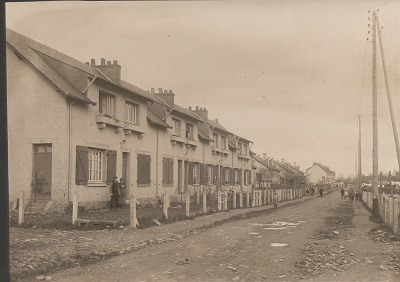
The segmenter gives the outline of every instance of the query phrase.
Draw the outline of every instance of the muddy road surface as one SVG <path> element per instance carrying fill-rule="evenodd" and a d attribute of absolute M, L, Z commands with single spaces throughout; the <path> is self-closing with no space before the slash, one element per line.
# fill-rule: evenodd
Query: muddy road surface
<path fill-rule="evenodd" d="M 261 216 L 229 222 L 177 240 L 151 246 L 90 265 L 66 270 L 51 274 L 53 281 L 227 281 L 296 281 L 300 280 L 317 281 L 400 281 L 399 266 L 400 245 L 398 241 L 386 241 L 374 240 L 374 232 L 386 232 L 379 229 L 380 225 L 369 220 L 369 214 L 361 203 L 341 199 L 338 191 L 330 194 L 297 204 L 285 206 Z"/>

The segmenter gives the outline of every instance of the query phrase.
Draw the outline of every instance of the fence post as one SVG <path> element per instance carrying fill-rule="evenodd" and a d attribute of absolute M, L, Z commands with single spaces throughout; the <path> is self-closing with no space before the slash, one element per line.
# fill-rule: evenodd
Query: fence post
<path fill-rule="evenodd" d="M 239 207 L 242 208 L 243 208 L 243 191 L 239 191 Z"/>
<path fill-rule="evenodd" d="M 75 190 L 73 194 L 73 203 L 72 220 L 72 221 L 73 226 L 78 218 L 78 191 Z"/>
<path fill-rule="evenodd" d="M 185 200 L 186 204 L 186 216 L 189 217 L 190 217 L 190 193 L 187 193 L 186 196 L 186 202 Z"/>
<path fill-rule="evenodd" d="M 221 206 L 222 195 L 221 191 L 216 192 L 218 193 L 217 199 L 218 203 L 218 211 L 221 211 L 222 207 Z"/>
<path fill-rule="evenodd" d="M 224 210 L 228 210 L 228 193 L 226 190 L 224 193 Z"/>
<path fill-rule="evenodd" d="M 25 202 L 25 191 L 21 191 L 19 201 L 19 214 L 18 223 L 19 225 L 23 223 L 24 223 L 24 218 Z"/>
<path fill-rule="evenodd" d="M 252 207 L 255 207 L 256 205 L 256 192 L 254 189 L 252 192 Z"/>
<path fill-rule="evenodd" d="M 237 209 L 236 208 L 237 195 L 235 191 L 233 191 L 233 209 Z"/>
<path fill-rule="evenodd" d="M 200 190 L 201 189 L 197 188 L 197 205 L 200 205 Z"/>
<path fill-rule="evenodd" d="M 136 198 L 134 194 L 130 194 L 130 227 L 135 230 L 138 224 L 136 210 Z"/>
<path fill-rule="evenodd" d="M 246 208 L 249 208 L 250 204 L 250 194 L 249 190 L 246 194 Z"/>
<path fill-rule="evenodd" d="M 206 204 L 207 199 L 207 195 L 206 191 L 203 191 L 203 196 L 202 194 L 203 198 L 203 213 L 206 214 L 207 212 L 207 204 L 206 206 L 207 202 Z"/>
<path fill-rule="evenodd" d="M 168 197 L 167 193 L 164 193 L 163 198 L 163 212 L 165 219 L 168 219 Z"/>

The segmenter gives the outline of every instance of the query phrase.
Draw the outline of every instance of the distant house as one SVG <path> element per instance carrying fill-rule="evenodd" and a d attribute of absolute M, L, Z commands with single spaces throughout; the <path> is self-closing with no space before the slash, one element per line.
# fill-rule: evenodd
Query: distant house
<path fill-rule="evenodd" d="M 317 162 L 314 162 L 312 166 L 306 170 L 306 178 L 308 183 L 313 184 L 327 184 L 335 182 L 335 172 L 329 169 L 329 167 Z"/>

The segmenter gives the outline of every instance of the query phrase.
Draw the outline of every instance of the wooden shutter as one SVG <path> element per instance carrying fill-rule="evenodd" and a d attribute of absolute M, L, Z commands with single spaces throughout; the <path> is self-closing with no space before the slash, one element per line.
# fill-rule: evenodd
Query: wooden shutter
<path fill-rule="evenodd" d="M 244 170 L 240 169 L 238 171 L 238 181 L 241 186 L 242 184 L 242 175 L 243 171 Z"/>
<path fill-rule="evenodd" d="M 190 162 L 188 164 L 188 170 L 189 174 L 188 172 L 189 175 L 188 184 L 191 185 L 193 184 L 193 164 L 194 163 Z"/>
<path fill-rule="evenodd" d="M 204 164 L 203 168 L 204 172 L 204 184 L 207 185 L 208 183 L 208 165 Z"/>
<path fill-rule="evenodd" d="M 206 183 L 205 179 L 204 166 L 204 165 L 205 164 L 200 164 L 200 184 L 203 185 L 204 185 L 205 181 Z"/>
<path fill-rule="evenodd" d="M 169 160 L 168 158 L 168 184 L 173 184 L 173 169 L 174 161 L 171 157 Z"/>
<path fill-rule="evenodd" d="M 235 177 L 234 178 L 235 174 L 235 173 L 233 168 L 230 168 L 230 184 L 232 185 L 236 184 L 234 183 Z"/>
<path fill-rule="evenodd" d="M 108 150 L 107 153 L 107 182 L 111 182 L 113 181 L 113 177 L 116 176 L 116 172 L 117 156 L 117 152 L 113 150 Z"/>
<path fill-rule="evenodd" d="M 226 168 L 222 167 L 220 169 L 220 180 L 223 186 L 225 183 L 225 169 Z"/>
<path fill-rule="evenodd" d="M 79 185 L 86 185 L 88 180 L 88 147 L 80 146 L 76 146 L 76 184 Z"/>
<path fill-rule="evenodd" d="M 151 180 L 150 179 L 150 162 L 151 160 L 149 155 L 142 155 L 138 154 L 137 159 L 137 183 L 140 184 L 150 184 Z"/>

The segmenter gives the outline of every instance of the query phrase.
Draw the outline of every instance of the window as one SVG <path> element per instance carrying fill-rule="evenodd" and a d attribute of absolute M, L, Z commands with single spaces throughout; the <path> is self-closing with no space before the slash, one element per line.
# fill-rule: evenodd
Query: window
<path fill-rule="evenodd" d="M 225 184 L 229 184 L 230 169 L 228 168 L 224 168 L 225 171 L 224 176 L 224 180 Z"/>
<path fill-rule="evenodd" d="M 101 150 L 96 149 L 92 148 L 89 148 L 88 153 L 88 181 L 91 182 L 102 182 L 103 178 L 102 176 L 103 172 L 103 151 Z"/>
<path fill-rule="evenodd" d="M 238 143 L 239 152 L 242 156 L 243 152 L 243 144 L 242 143 Z"/>
<path fill-rule="evenodd" d="M 218 134 L 214 133 L 213 136 L 213 140 L 215 148 L 216 147 L 218 147 Z"/>
<path fill-rule="evenodd" d="M 239 182 L 238 179 L 239 181 L 238 176 L 238 169 L 234 169 L 234 181 L 237 185 Z"/>
<path fill-rule="evenodd" d="M 126 122 L 131 122 L 129 123 L 135 124 L 137 123 L 138 105 L 127 102 L 126 103 Z"/>
<path fill-rule="evenodd" d="M 199 164 L 197 163 L 193 163 L 193 184 L 199 184 Z"/>
<path fill-rule="evenodd" d="M 174 119 L 173 117 L 173 134 L 177 136 L 180 136 L 181 134 L 181 121 L 177 119 Z"/>
<path fill-rule="evenodd" d="M 114 117 L 115 115 L 115 97 L 109 94 L 102 92 L 100 92 L 99 98 L 100 102 L 99 109 L 101 114 L 106 115 L 104 116 Z"/>
<path fill-rule="evenodd" d="M 150 155 L 138 154 L 137 157 L 137 184 L 140 185 L 150 185 L 151 180 L 150 175 L 150 164 L 151 160 Z"/>
<path fill-rule="evenodd" d="M 222 136 L 221 137 L 221 148 L 226 150 L 226 137 Z"/>
<path fill-rule="evenodd" d="M 247 150 L 248 152 L 247 148 L 248 148 L 247 144 L 243 144 L 243 150 L 242 155 L 243 155 L 247 156 Z"/>
<path fill-rule="evenodd" d="M 244 173 L 244 185 L 250 185 L 251 179 L 251 171 L 249 170 L 245 170 Z"/>
<path fill-rule="evenodd" d="M 213 180 L 212 175 L 212 165 L 207 165 L 207 184 L 211 184 Z"/>
<path fill-rule="evenodd" d="M 163 158 L 163 184 L 169 185 L 167 184 L 173 184 L 173 166 L 174 162 L 172 158 Z"/>
<path fill-rule="evenodd" d="M 193 125 L 188 123 L 186 123 L 186 138 L 189 139 L 193 140 Z"/>

